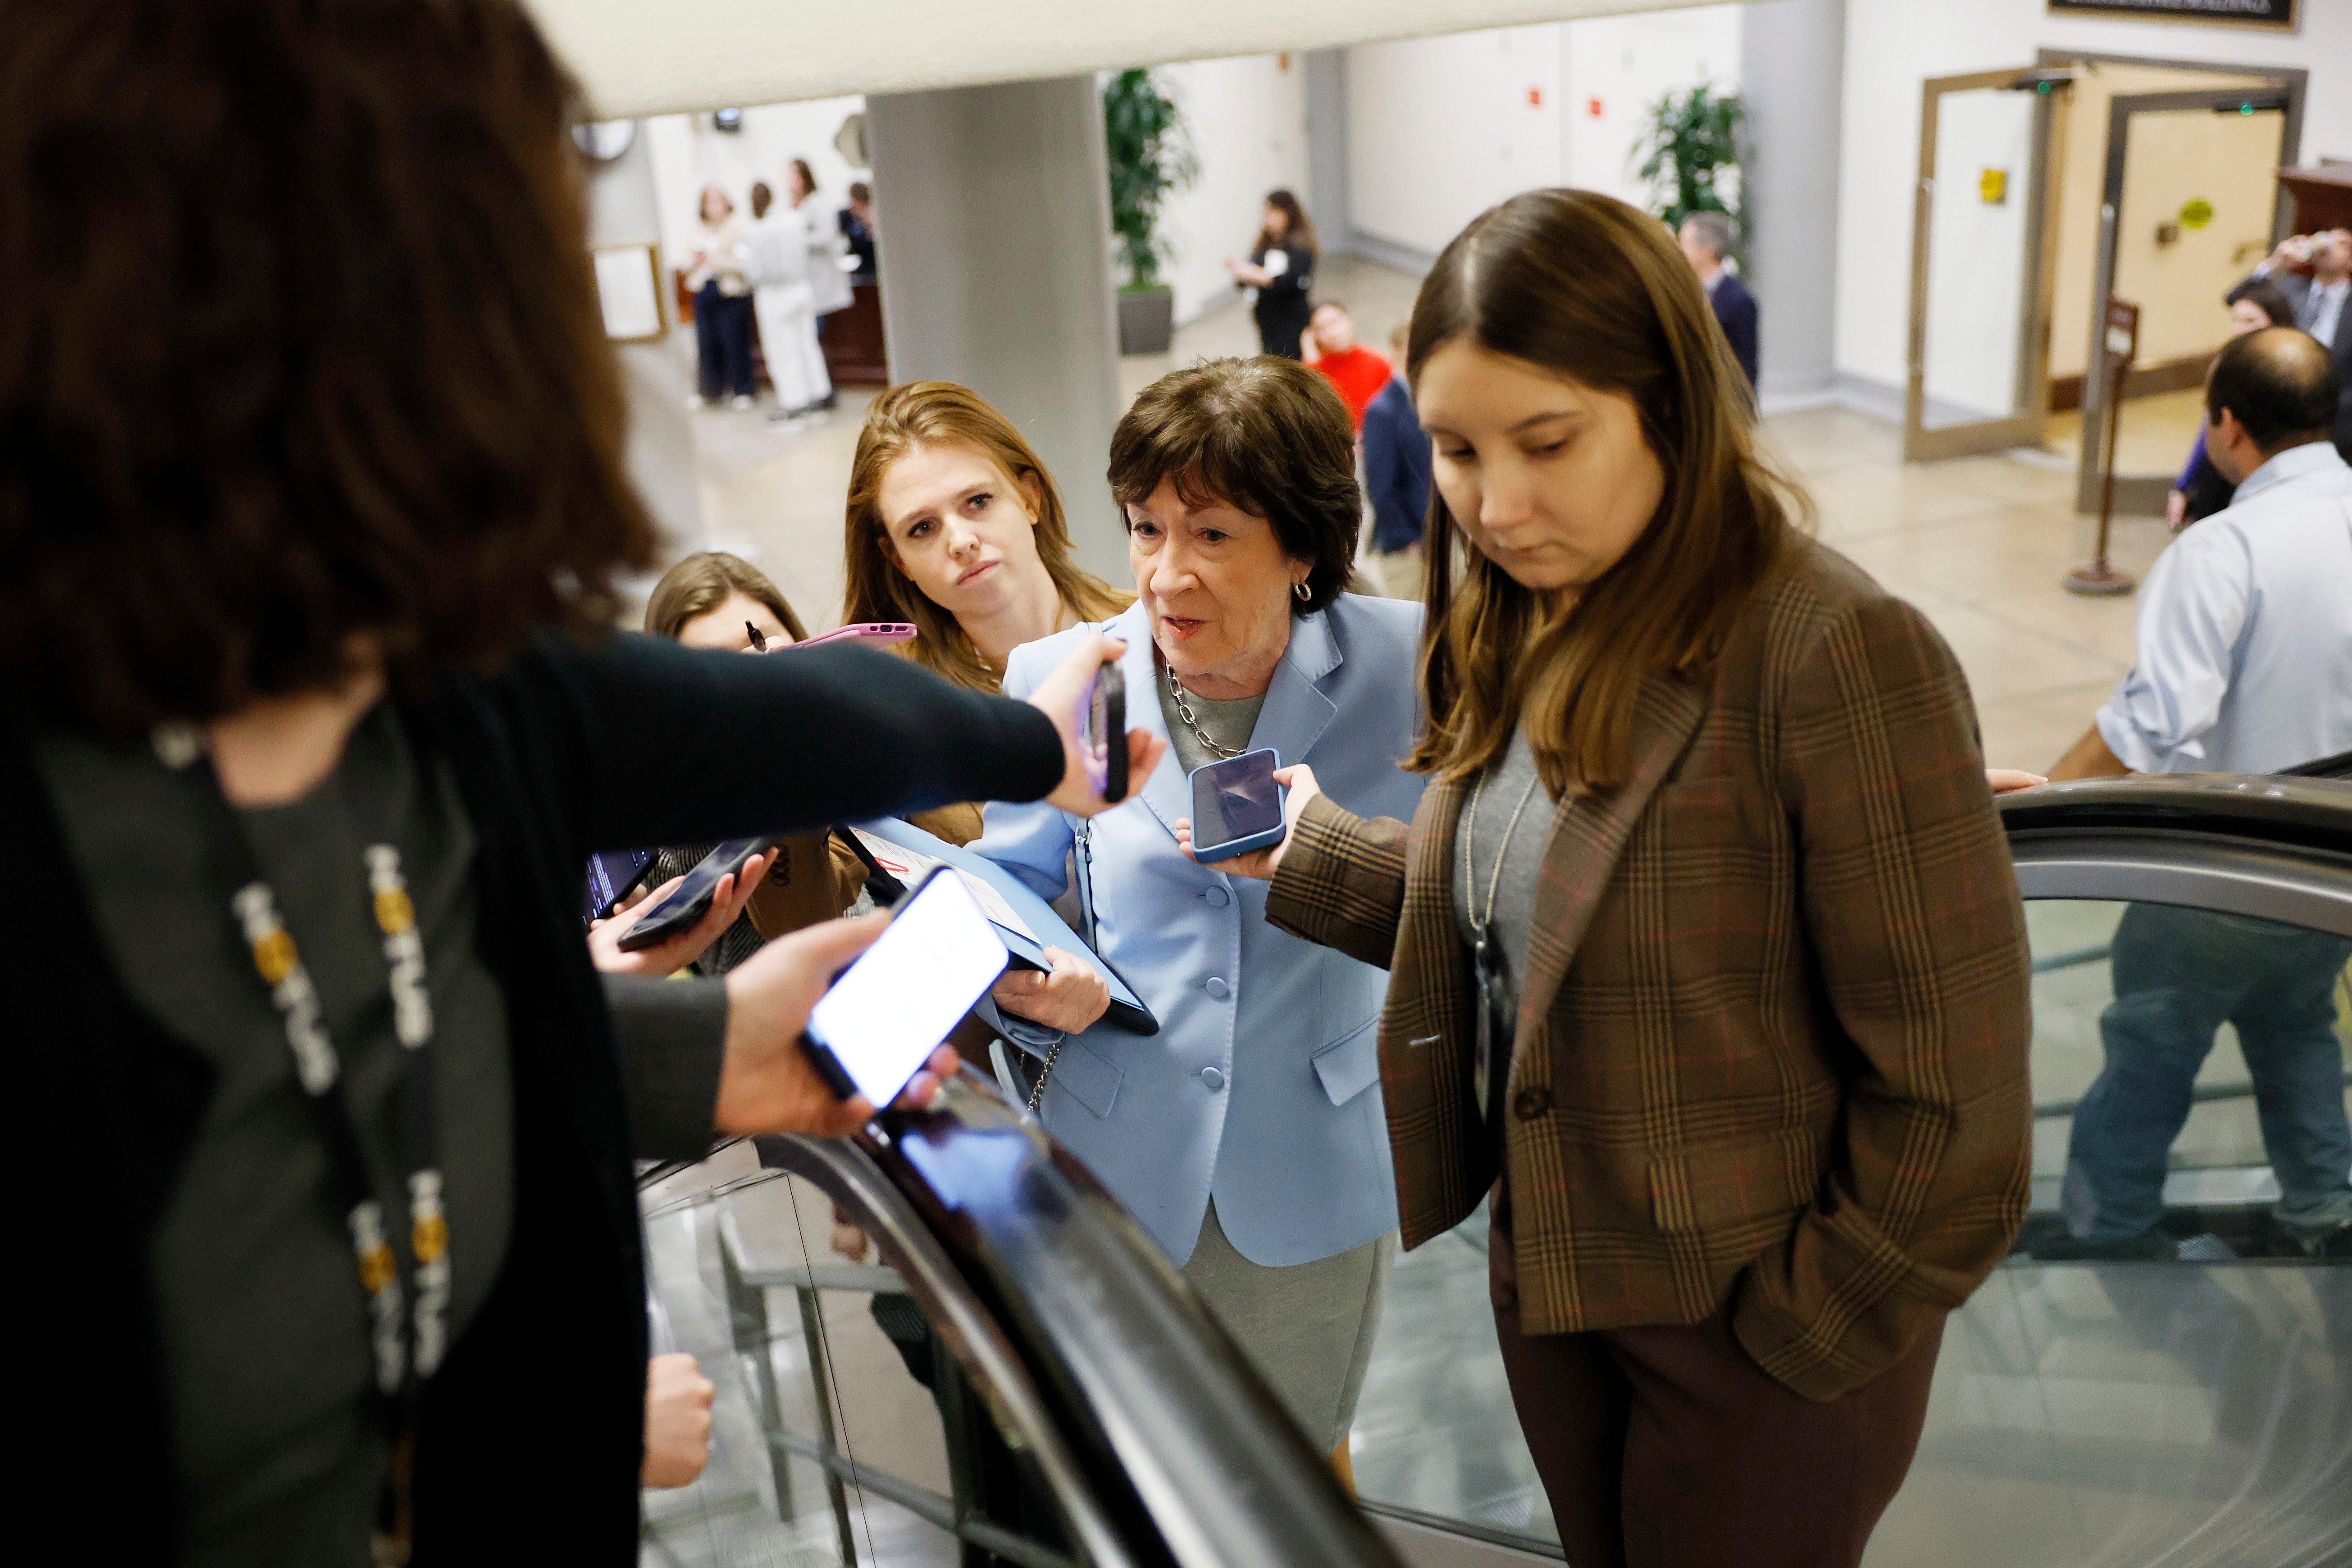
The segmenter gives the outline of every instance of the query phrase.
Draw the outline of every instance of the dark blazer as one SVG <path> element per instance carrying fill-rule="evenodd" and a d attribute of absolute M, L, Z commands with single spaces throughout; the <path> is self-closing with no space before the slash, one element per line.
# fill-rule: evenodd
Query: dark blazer
<path fill-rule="evenodd" d="M 1402 373 L 1392 377 L 1366 408 L 1361 437 L 1366 488 L 1373 510 L 1373 542 L 1375 550 L 1392 553 L 1422 541 L 1433 477 L 1431 438 L 1422 430 Z"/>
<path fill-rule="evenodd" d="M 2340 310 L 2330 352 L 2339 390 L 2336 416 L 2331 434 L 2334 444 L 2348 461 L 2352 461 L 2352 299 L 2347 299 Z M 2288 271 L 2274 271 L 2266 277 L 2286 295 L 2300 319 L 2315 281 L 2310 277 Z M 2232 304 L 2257 281 L 2263 280 L 2263 275 L 2251 274 L 2231 289 L 2225 300 Z"/>
<path fill-rule="evenodd" d="M 1529 1334 L 1701 1321 L 1731 1300 L 1736 1335 L 1767 1373 L 1814 1400 L 1839 1397 L 1895 1362 L 2000 1259 L 2022 1218 L 2030 1168 L 2028 961 L 2018 887 L 1984 777 L 1969 695 L 1951 653 L 1921 616 L 1827 547 L 1804 544 L 1792 568 L 1756 593 L 1706 685 L 1655 675 L 1637 703 L 1631 781 L 1560 805 L 1543 855 L 1499 1152 L 1473 1101 L 1474 979 L 1452 907 L 1454 832 L 1467 782 L 1432 784 L 1410 827 L 1310 801 L 1268 894 L 1270 921 L 1392 971 L 1379 1044 L 1404 1245 L 1413 1247 L 1455 1226 L 1507 1172 L 1523 1322 Z"/>
<path fill-rule="evenodd" d="M 1736 275 L 1724 271 L 1709 293 L 1711 307 L 1753 392 L 1757 389 L 1759 374 L 1759 305 L 1754 296 Z"/>
<path fill-rule="evenodd" d="M 416 1548 L 423 1562 L 635 1563 L 646 1334 L 629 1116 L 604 999 L 578 925 L 580 865 L 593 850 L 796 829 L 959 799 L 1035 799 L 1061 778 L 1063 752 L 1053 725 L 1029 705 L 957 689 L 907 661 L 851 646 L 758 658 L 702 652 L 632 634 L 585 649 L 550 638 L 493 677 L 460 676 L 403 711 L 421 756 L 447 761 L 480 842 L 476 874 L 482 957 L 504 992 L 514 1084 L 516 1178 L 510 1239 L 497 1284 L 425 1391 L 415 1458 Z M 163 1564 L 173 1557 L 171 1426 L 148 1264 L 151 1238 L 212 1089 L 204 1063 L 134 1005 L 111 969 L 52 809 L 19 731 L 0 724 L 0 794 L 21 886 L 41 889 L 0 912 L 0 1037 L 9 1044 L 8 1146 L 25 1170 L 73 1173 L 21 1207 L 19 1254 L 64 1291 L 55 1317 L 102 1355 L 32 1354 L 19 1367 L 19 1398 L 38 1410 L 56 1463 L 42 1466 L 42 1496 L 71 1517 L 103 1521 L 113 1557 Z"/>
<path fill-rule="evenodd" d="M 1260 332 L 1263 353 L 1294 360 L 1301 359 L 1300 339 L 1312 315 L 1311 291 L 1317 256 L 1313 247 L 1293 244 L 1262 247 L 1253 252 L 1252 262 L 1263 268 L 1271 253 L 1279 250 L 1286 256 L 1287 268 L 1259 289 L 1252 311 Z"/>

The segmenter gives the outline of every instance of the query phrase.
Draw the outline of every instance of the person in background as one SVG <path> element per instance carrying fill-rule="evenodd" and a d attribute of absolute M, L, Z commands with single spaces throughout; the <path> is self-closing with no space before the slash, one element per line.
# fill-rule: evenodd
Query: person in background
<path fill-rule="evenodd" d="M 2300 327 L 2329 350 L 2338 390 L 2338 402 L 2331 425 L 2331 438 L 2341 455 L 2352 461 L 2352 227 L 2339 227 L 2286 239 L 2229 296 L 2233 301 L 2260 280 L 2269 280 L 2284 292 L 2293 310 L 2293 321 L 2278 320 L 2276 324 Z"/>
<path fill-rule="evenodd" d="M 870 184 L 859 180 L 849 184 L 847 203 L 838 217 L 839 227 L 856 263 L 851 281 L 856 284 L 877 284 L 878 278 L 876 222 Z"/>
<path fill-rule="evenodd" d="M 819 290 L 829 285 L 819 274 L 830 258 L 812 230 L 813 213 L 803 209 L 807 195 L 802 184 L 803 164 L 797 159 L 786 168 L 786 194 L 801 191 L 800 198 L 771 208 L 765 184 L 753 187 L 755 223 L 750 247 L 760 333 L 778 405 L 769 414 L 770 422 L 798 426 L 834 405 L 834 393 L 818 339 Z"/>
<path fill-rule="evenodd" d="M 727 396 L 734 408 L 751 408 L 757 392 L 751 359 L 751 285 L 746 271 L 748 231 L 722 187 L 715 183 L 705 186 L 700 198 L 700 221 L 685 285 L 694 299 L 699 391 L 688 399 L 690 408 Z"/>
<path fill-rule="evenodd" d="M 1748 382 L 1751 405 L 1757 393 L 1759 371 L 1759 305 L 1741 279 L 1726 269 L 1725 261 L 1732 253 L 1736 238 L 1731 220 L 1722 213 L 1704 211 L 1691 214 L 1681 226 L 1678 237 L 1681 249 L 1700 279 L 1712 310 Z"/>
<path fill-rule="evenodd" d="M 1390 361 L 1359 342 L 1352 318 L 1344 305 L 1332 300 L 1318 303 L 1310 314 L 1308 327 L 1302 340 L 1305 362 L 1330 381 L 1349 411 L 1352 427 L 1360 434 L 1366 406 L 1392 378 Z"/>
<path fill-rule="evenodd" d="M 902 651 L 938 674 L 974 690 L 999 690 L 1012 649 L 1079 623 L 1109 619 L 1131 602 L 1131 596 L 1087 573 L 1074 560 L 1062 498 L 1050 472 L 1011 421 L 970 389 L 949 382 L 917 382 L 891 387 L 871 404 L 855 451 L 845 509 L 845 567 L 847 620 L 914 623 L 919 633 Z"/>
<path fill-rule="evenodd" d="M 835 408 L 837 401 L 820 343 L 824 318 L 850 305 L 854 297 L 849 274 L 843 264 L 850 258 L 848 242 L 839 225 L 838 215 L 814 200 L 819 187 L 807 160 L 795 157 L 786 167 L 786 188 L 793 208 L 803 223 L 808 249 L 807 276 L 813 295 L 807 349 L 814 356 L 812 383 L 820 388 L 820 396 L 803 412 L 818 416 Z"/>
<path fill-rule="evenodd" d="M 29 1356 L 15 1378 L 57 1454 L 106 1458 L 45 1468 L 40 1492 L 60 1517 L 100 1523 L 107 1555 L 141 1563 L 620 1562 L 636 1553 L 648 1352 L 632 1156 L 664 1157 L 578 927 L 582 861 L 612 847 L 804 828 L 945 799 L 1046 793 L 1092 805 L 1074 710 L 1113 643 L 1086 642 L 1028 705 L 965 691 L 855 647 L 746 659 L 612 631 L 619 578 L 649 566 L 657 535 L 624 468 L 626 401 L 598 310 L 575 148 L 583 100 L 520 0 L 153 0 L 135 6 L 7 5 L 0 33 L 0 395 L 11 442 L 1 473 L 0 808 L 41 913 L 11 920 L 0 946 L 0 1041 L 71 1041 L 71 1049 L 12 1051 L 7 1145 L 30 1168 L 83 1172 L 20 1215 L 20 1245 L 60 1279 L 65 1309 L 105 1354 Z M 816 997 L 881 923 L 843 921 L 783 937 L 742 968 L 785 981 L 759 1000 L 728 982 L 704 1052 L 652 1071 L 681 1142 L 758 1132 L 847 1133 L 877 1109 L 834 1097 L 794 1042 Z M 113 170 L 103 199 L 58 170 Z M 1161 742 L 1136 732 L 1130 766 L 1149 771 Z"/>
<path fill-rule="evenodd" d="M 1108 479 L 1125 521 L 1139 599 L 1109 626 L 1129 639 L 1123 665 L 1130 718 L 1169 736 L 1171 753 L 1139 785 L 1139 802 L 1093 825 L 1057 811 L 987 812 L 987 833 L 975 846 L 1050 900 L 1066 892 L 1075 853 L 1089 869 L 1099 954 L 1135 990 L 1162 1025 L 1150 1038 L 1102 1024 L 1082 1034 L 1007 1030 L 1043 1084 L 1045 1124 L 1096 1173 L 1175 1262 L 1312 1440 L 1348 1475 L 1346 1439 L 1378 1323 L 1396 1225 L 1373 1031 L 1385 983 L 1378 968 L 1313 946 L 1265 923 L 1263 888 L 1187 860 L 1176 832 L 1192 809 L 1188 772 L 1261 747 L 1331 774 L 1340 795 L 1363 810 L 1409 815 L 1423 782 L 1398 768 L 1420 728 L 1412 686 L 1420 606 L 1345 593 L 1362 520 L 1349 418 L 1328 382 L 1294 363 L 1270 357 L 1214 360 L 1166 376 L 1138 396 L 1113 434 Z M 1005 689 L 1020 692 L 1092 630 L 1082 625 L 1016 651 Z"/>
<path fill-rule="evenodd" d="M 2083 738 L 2050 770 L 2053 780 L 2160 773 L 2266 773 L 2352 750 L 2352 472 L 2328 438 L 2339 392 L 2328 353 L 2304 331 L 2272 326 L 2232 340 L 2217 354 L 2206 388 L 2205 455 L 2236 490 L 2231 505 L 2171 542 L 2140 588 L 2137 659 Z M 2086 1257 L 2172 1258 L 2176 1242 L 2160 1228 L 2168 1152 L 2190 1112 L 2194 1079 L 2224 1020 L 2231 1023 L 2256 1089 L 2257 1118 L 2282 1194 L 2273 1214 L 2289 1241 L 2311 1257 L 2352 1258 L 2352 1124 L 2347 1124 L 2336 995 L 2352 941 L 2252 917 L 2148 904 L 2127 905 L 2113 941 L 2114 1000 L 2100 1017 L 2105 1062 L 2074 1117 L 2061 1207 Z"/>
<path fill-rule="evenodd" d="M 2176 532 L 2230 506 L 2234 488 L 2206 458 L 2201 420 L 2189 459 L 2167 499 L 2166 516 L 2168 527 Z M 2254 279 L 2233 289 L 2229 299 L 2230 336 L 2235 337 L 2270 326 L 2294 326 L 2294 306 L 2282 289 L 2269 279 Z"/>
<path fill-rule="evenodd" d="M 1304 358 L 1303 336 L 1309 322 L 1311 290 L 1318 253 L 1316 231 L 1295 195 L 1286 189 L 1276 189 L 1265 197 L 1261 227 L 1247 261 L 1228 258 L 1224 263 L 1237 286 L 1257 290 L 1253 310 L 1264 353 L 1297 360 Z"/>
<path fill-rule="evenodd" d="M 2004 1256 L 2025 1212 L 2031 1164 L 2029 970 L 2021 907 L 1959 666 L 1927 618 L 1795 527 L 1804 503 L 1757 451 L 1748 388 L 1692 272 L 1654 217 L 1591 191 L 1545 190 L 1517 195 L 1476 218 L 1440 256 L 1413 305 L 1409 375 L 1433 449 L 1428 615 L 1419 673 L 1429 727 L 1407 764 L 1433 781 L 1410 826 L 1321 799 L 1313 766 L 1289 768 L 1284 844 L 1215 868 L 1265 877 L 1269 923 L 1391 972 L 1379 1049 L 1405 1244 L 1444 1235 L 1490 1196 L 1490 1296 L 1511 1394 L 1572 1564 L 1852 1568 L 1911 1464 L 1946 1318 Z"/>
<path fill-rule="evenodd" d="M 1373 515 L 1371 548 L 1368 561 L 1388 596 L 1417 600 L 1423 597 L 1424 575 L 1423 533 L 1431 485 L 1431 440 L 1420 426 L 1405 376 L 1392 374 L 1363 412 L 1360 437 L 1365 484 Z M 1392 331 L 1390 346 L 1397 363 L 1402 363 L 1410 323 L 1400 323 Z"/>

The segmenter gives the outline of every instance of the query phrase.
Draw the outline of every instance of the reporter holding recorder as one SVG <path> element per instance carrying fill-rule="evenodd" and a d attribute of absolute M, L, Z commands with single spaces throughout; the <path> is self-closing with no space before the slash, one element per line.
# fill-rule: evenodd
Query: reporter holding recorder
<path fill-rule="evenodd" d="M 379 1518 L 425 1559 L 633 1553 L 647 1363 L 632 1154 L 663 1154 L 641 1089 L 667 1094 L 671 1131 L 849 1131 L 873 1108 L 835 1103 L 792 1042 L 829 979 L 873 938 L 877 922 L 821 924 L 770 945 L 782 982 L 730 1002 L 723 1029 L 624 1067 L 578 925 L 578 868 L 591 849 L 790 830 L 956 798 L 1042 795 L 1095 809 L 1070 716 L 1108 642 L 1088 641 L 1024 704 L 956 690 L 902 661 L 852 648 L 752 659 L 608 633 L 614 573 L 646 564 L 654 532 L 621 470 L 622 400 L 589 274 L 570 124 L 577 94 L 514 0 L 161 0 L 140 7 L 0 10 L 0 795 L 40 908 L 14 907 L 0 942 L 0 1036 L 17 1043 L 10 1147 L 37 1166 L 82 1173 L 29 1211 L 27 1247 L 83 1289 L 77 1318 L 108 1354 L 33 1358 L 27 1379 L 58 1450 L 110 1459 L 55 1468 L 46 1494 L 68 1513 L 106 1520 L 113 1551 L 150 1561 L 368 1563 Z M 107 171 L 104 201 L 56 169 Z"/>
<path fill-rule="evenodd" d="M 1442 255 L 1415 303 L 1408 374 L 1435 453 L 1423 699 L 1433 721 L 1410 763 L 1433 781 L 1411 824 L 1350 811 L 1292 769 L 1287 840 L 1231 870 L 1272 876 L 1265 909 L 1273 924 L 1391 971 L 1379 1050 L 1406 1245 L 1457 1225 L 1492 1191 L 1492 1303 L 1515 1404 L 1574 1564 L 1853 1564 L 1911 1462 L 1944 1320 L 2002 1256 L 2024 1210 L 2029 1152 L 2027 963 L 2020 903 L 1959 668 L 1926 619 L 1793 525 L 1797 499 L 1755 454 L 1741 378 L 1672 238 L 1654 218 L 1593 193 L 1548 190 L 1517 196 L 1477 218 Z"/>

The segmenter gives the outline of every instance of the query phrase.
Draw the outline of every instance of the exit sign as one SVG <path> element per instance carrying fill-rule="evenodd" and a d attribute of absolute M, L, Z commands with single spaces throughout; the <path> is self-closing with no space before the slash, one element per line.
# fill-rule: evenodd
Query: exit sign
<path fill-rule="evenodd" d="M 1597 97 L 1588 98 L 1586 110 L 1589 117 L 1598 119 L 1605 116 L 1605 106 L 1603 99 Z"/>

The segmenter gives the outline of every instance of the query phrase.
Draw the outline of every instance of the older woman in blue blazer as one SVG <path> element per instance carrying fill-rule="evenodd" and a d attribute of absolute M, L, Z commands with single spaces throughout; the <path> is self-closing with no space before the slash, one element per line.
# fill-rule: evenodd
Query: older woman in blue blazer
<path fill-rule="evenodd" d="M 1104 1022 L 1067 1038 L 1013 1022 L 1031 1081 L 1052 1058 L 1040 1110 L 1050 1131 L 1086 1163 L 1173 1258 L 1307 1428 L 1345 1469 L 1344 1441 L 1373 1336 L 1397 1221 L 1375 1043 L 1386 974 L 1266 925 L 1264 885 L 1196 865 L 1177 844 L 1174 825 L 1192 815 L 1189 771 L 1250 749 L 1274 748 L 1282 765 L 1309 762 L 1321 786 L 1356 809 L 1410 817 L 1423 782 L 1398 766 L 1416 736 L 1419 605 L 1345 594 L 1361 518 L 1348 411 L 1324 379 L 1293 362 L 1261 358 L 1212 362 L 1169 375 L 1141 395 L 1114 435 L 1109 479 L 1124 513 L 1139 601 L 1099 628 L 1124 639 L 1129 723 L 1166 735 L 1171 748 L 1129 803 L 1087 824 L 1051 807 L 989 807 L 976 851 L 1002 862 L 1047 898 L 1062 895 L 1076 854 L 1088 869 L 1098 952 L 1157 1015 L 1161 1032 L 1141 1037 Z M 1089 627 L 1078 626 L 1014 651 L 1005 691 L 1024 694 Z"/>

